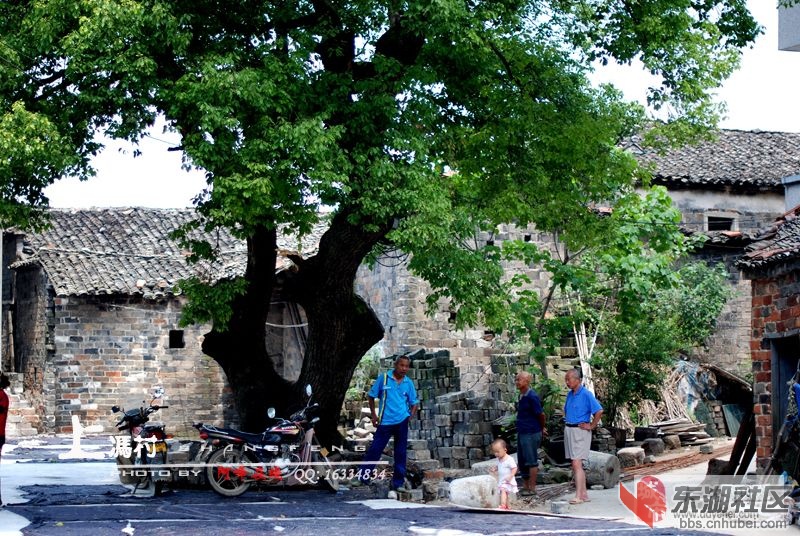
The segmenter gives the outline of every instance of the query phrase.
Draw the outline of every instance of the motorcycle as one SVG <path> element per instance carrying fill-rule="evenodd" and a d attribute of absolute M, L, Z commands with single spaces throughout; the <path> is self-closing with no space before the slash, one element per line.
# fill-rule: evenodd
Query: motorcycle
<path fill-rule="evenodd" d="M 168 448 L 165 427 L 162 423 L 149 423 L 150 416 L 158 410 L 170 407 L 153 403 L 163 397 L 164 389 L 159 387 L 154 392 L 149 405 L 126 411 L 115 404 L 111 409 L 113 413 L 123 413 L 122 418 L 115 424 L 118 430 L 128 433 L 125 437 L 116 437 L 116 457 L 121 483 L 134 485 L 133 493 L 140 489 L 146 489 L 152 486 L 154 496 L 160 495 L 166 483 L 172 480 L 172 475 L 170 470 L 157 467 L 166 465 Z"/>
<path fill-rule="evenodd" d="M 193 424 L 206 444 L 203 448 L 213 449 L 206 462 L 206 479 L 214 491 L 226 497 L 234 497 L 242 494 L 254 485 L 274 486 L 321 485 L 334 492 L 338 491 L 338 474 L 328 458 L 329 452 L 317 442 L 314 426 L 319 420 L 317 414 L 320 404 L 311 402 L 312 386 L 306 385 L 307 405 L 288 419 L 275 418 L 275 408 L 269 408 L 268 415 L 272 422 L 262 433 L 248 433 L 230 428 L 219 428 L 201 423 Z"/>

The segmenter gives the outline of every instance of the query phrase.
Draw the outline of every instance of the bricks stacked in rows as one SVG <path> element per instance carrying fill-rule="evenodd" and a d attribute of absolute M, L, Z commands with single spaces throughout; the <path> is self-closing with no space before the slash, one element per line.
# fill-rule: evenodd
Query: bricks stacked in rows
<path fill-rule="evenodd" d="M 434 469 L 440 459 L 444 467 L 457 468 L 468 468 L 475 462 L 484 460 L 491 456 L 490 446 L 492 439 L 492 422 L 513 408 L 507 404 L 469 391 L 460 391 L 460 372 L 445 350 L 429 353 L 421 350 L 410 355 L 412 361 L 408 376 L 414 381 L 420 402 L 419 416 L 410 423 L 409 462 L 414 462 L 423 470 Z M 393 368 L 395 356 L 390 356 L 381 361 L 381 369 L 386 370 Z"/>

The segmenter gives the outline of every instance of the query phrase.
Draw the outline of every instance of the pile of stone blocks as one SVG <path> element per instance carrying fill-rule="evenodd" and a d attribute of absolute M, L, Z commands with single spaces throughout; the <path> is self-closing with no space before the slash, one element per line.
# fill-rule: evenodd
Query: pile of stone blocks
<path fill-rule="evenodd" d="M 437 397 L 433 425 L 433 443 L 432 448 L 435 458 L 441 461 L 443 468 L 469 468 L 472 464 L 482 461 L 491 456 L 492 422 L 513 409 L 509 404 L 489 397 L 477 396 L 471 391 L 461 391 Z"/>
<path fill-rule="evenodd" d="M 729 435 L 724 416 L 722 401 L 716 400 L 709 401 L 706 401 L 706 405 L 708 406 L 711 420 L 712 420 L 717 436 L 724 437 Z"/>
<path fill-rule="evenodd" d="M 613 454 L 617 453 L 617 449 L 615 439 L 607 429 L 599 426 L 593 433 L 591 444 L 591 450 Z"/>
<path fill-rule="evenodd" d="M 348 449 L 357 452 L 365 452 L 372 440 L 375 428 L 371 421 L 371 414 L 368 407 L 361 407 L 358 413 L 359 416 L 354 420 L 352 428 L 345 427 L 341 430 L 342 434 L 345 438 Z"/>

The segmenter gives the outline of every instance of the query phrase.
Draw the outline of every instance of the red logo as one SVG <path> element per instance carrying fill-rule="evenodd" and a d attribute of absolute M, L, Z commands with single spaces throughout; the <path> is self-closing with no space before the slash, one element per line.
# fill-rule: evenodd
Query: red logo
<path fill-rule="evenodd" d="M 619 487 L 619 497 L 623 504 L 642 521 L 652 528 L 656 522 L 664 519 L 667 511 L 665 486 L 659 479 L 652 476 L 645 476 L 636 484 L 636 495 L 631 494 L 620 482 Z"/>

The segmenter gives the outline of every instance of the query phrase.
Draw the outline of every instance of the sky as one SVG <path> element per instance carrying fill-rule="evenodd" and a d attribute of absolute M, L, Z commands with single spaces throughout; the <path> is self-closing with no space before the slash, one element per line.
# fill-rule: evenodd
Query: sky
<path fill-rule="evenodd" d="M 182 171 L 180 153 L 166 150 L 178 143 L 177 136 L 162 133 L 163 125 L 156 125 L 138 146 L 143 156 L 133 157 L 134 147 L 125 142 L 107 141 L 105 150 L 93 160 L 98 175 L 85 182 L 70 178 L 59 180 L 45 190 L 52 207 L 71 208 L 141 206 L 160 208 L 190 207 L 192 198 L 203 190 L 206 181 L 200 171 Z M 748 0 L 748 6 L 756 19 L 765 29 L 753 47 L 744 52 L 740 68 L 717 93 L 719 99 L 727 103 L 727 115 L 719 126 L 729 129 L 800 132 L 800 108 L 797 97 L 800 86 L 800 52 L 778 51 L 778 21 L 777 0 Z M 605 68 L 593 77 L 594 82 L 612 82 L 625 93 L 627 98 L 643 102 L 648 84 L 648 77 L 640 69 L 614 66 Z"/>

